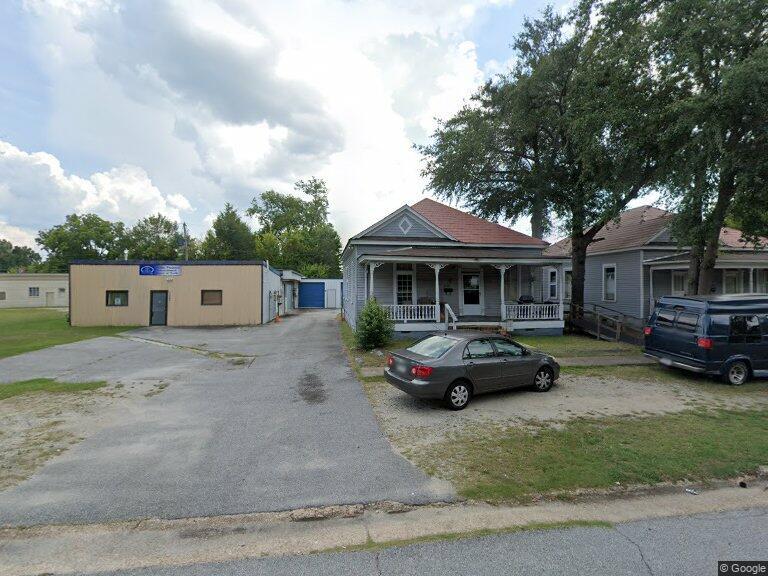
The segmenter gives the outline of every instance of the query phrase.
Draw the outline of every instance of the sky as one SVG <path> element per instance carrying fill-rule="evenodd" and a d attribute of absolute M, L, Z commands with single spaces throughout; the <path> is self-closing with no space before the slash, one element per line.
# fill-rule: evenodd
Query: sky
<path fill-rule="evenodd" d="M 156 212 L 188 224 L 195 235 L 202 236 L 226 201 L 243 210 L 265 189 L 294 194 L 294 182 L 314 176 L 325 179 L 329 187 L 330 219 L 344 240 L 401 206 L 414 203 L 427 194 L 416 144 L 426 144 L 438 118 L 450 118 L 485 79 L 504 71 L 513 57 L 509 45 L 526 16 L 535 17 L 548 3 L 540 0 L 171 0 L 5 0 L 0 3 L 0 237 L 32 247 L 37 231 L 62 222 L 66 214 L 90 212 L 129 224 Z M 530 233 L 528 222 L 519 221 L 513 227 Z"/>

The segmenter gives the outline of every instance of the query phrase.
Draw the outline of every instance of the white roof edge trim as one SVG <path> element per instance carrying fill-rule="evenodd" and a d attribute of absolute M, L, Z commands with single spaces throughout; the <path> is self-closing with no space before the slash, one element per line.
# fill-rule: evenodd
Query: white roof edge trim
<path fill-rule="evenodd" d="M 350 241 L 362 238 L 374 231 L 389 221 L 395 218 L 405 212 L 407 212 L 432 231 L 449 239 L 457 241 L 455 237 L 438 227 L 426 218 L 417 212 L 410 206 L 406 204 L 391 213 L 356 235 L 350 237 Z"/>

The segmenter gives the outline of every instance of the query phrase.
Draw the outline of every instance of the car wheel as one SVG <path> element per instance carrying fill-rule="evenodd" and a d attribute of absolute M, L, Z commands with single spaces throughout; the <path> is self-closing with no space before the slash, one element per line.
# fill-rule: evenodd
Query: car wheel
<path fill-rule="evenodd" d="M 462 410 L 468 405 L 472 397 L 472 392 L 471 387 L 467 382 L 459 381 L 450 385 L 447 390 L 445 396 L 445 402 L 448 408 L 452 410 Z"/>
<path fill-rule="evenodd" d="M 750 374 L 748 365 L 742 361 L 735 361 L 729 365 L 725 377 L 726 382 L 734 386 L 738 386 L 742 385 L 748 381 Z"/>
<path fill-rule="evenodd" d="M 554 382 L 554 375 L 552 370 L 547 367 L 542 367 L 536 373 L 533 386 L 535 391 L 540 392 L 546 392 L 550 390 Z"/>

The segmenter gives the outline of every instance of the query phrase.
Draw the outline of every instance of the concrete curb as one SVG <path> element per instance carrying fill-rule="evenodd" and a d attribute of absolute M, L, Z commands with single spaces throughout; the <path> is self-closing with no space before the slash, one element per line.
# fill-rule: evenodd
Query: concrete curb
<path fill-rule="evenodd" d="M 751 508 L 768 508 L 768 488 L 763 479 L 749 488 L 721 488 L 702 491 L 696 496 L 684 492 L 682 487 L 677 492 L 578 503 L 546 502 L 532 506 L 492 506 L 481 502 L 410 507 L 394 503 L 342 506 L 296 511 L 172 520 L 153 519 L 105 524 L 42 526 L 0 529 L 0 573 L 8 576 L 114 570 L 167 565 L 181 565 L 268 556 L 291 555 L 400 544 L 405 540 L 461 534 L 471 536 L 479 530 L 509 530 L 534 525 L 580 521 L 603 521 L 621 523 L 636 520 Z"/>

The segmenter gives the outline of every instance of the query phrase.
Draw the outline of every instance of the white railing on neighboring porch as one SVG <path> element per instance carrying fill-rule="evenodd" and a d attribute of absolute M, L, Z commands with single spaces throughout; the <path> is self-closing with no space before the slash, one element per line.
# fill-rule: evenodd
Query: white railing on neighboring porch
<path fill-rule="evenodd" d="M 446 330 L 451 329 L 456 330 L 456 322 L 459 320 L 449 304 L 445 303 L 444 305 Z"/>
<path fill-rule="evenodd" d="M 432 304 L 418 304 L 416 305 L 384 305 L 383 307 L 388 311 L 390 319 L 396 323 L 411 322 L 437 322 L 437 312 L 436 305 Z"/>
<path fill-rule="evenodd" d="M 560 303 L 545 303 L 541 304 L 506 304 L 504 320 L 520 321 L 537 320 L 557 320 L 561 318 Z"/>

